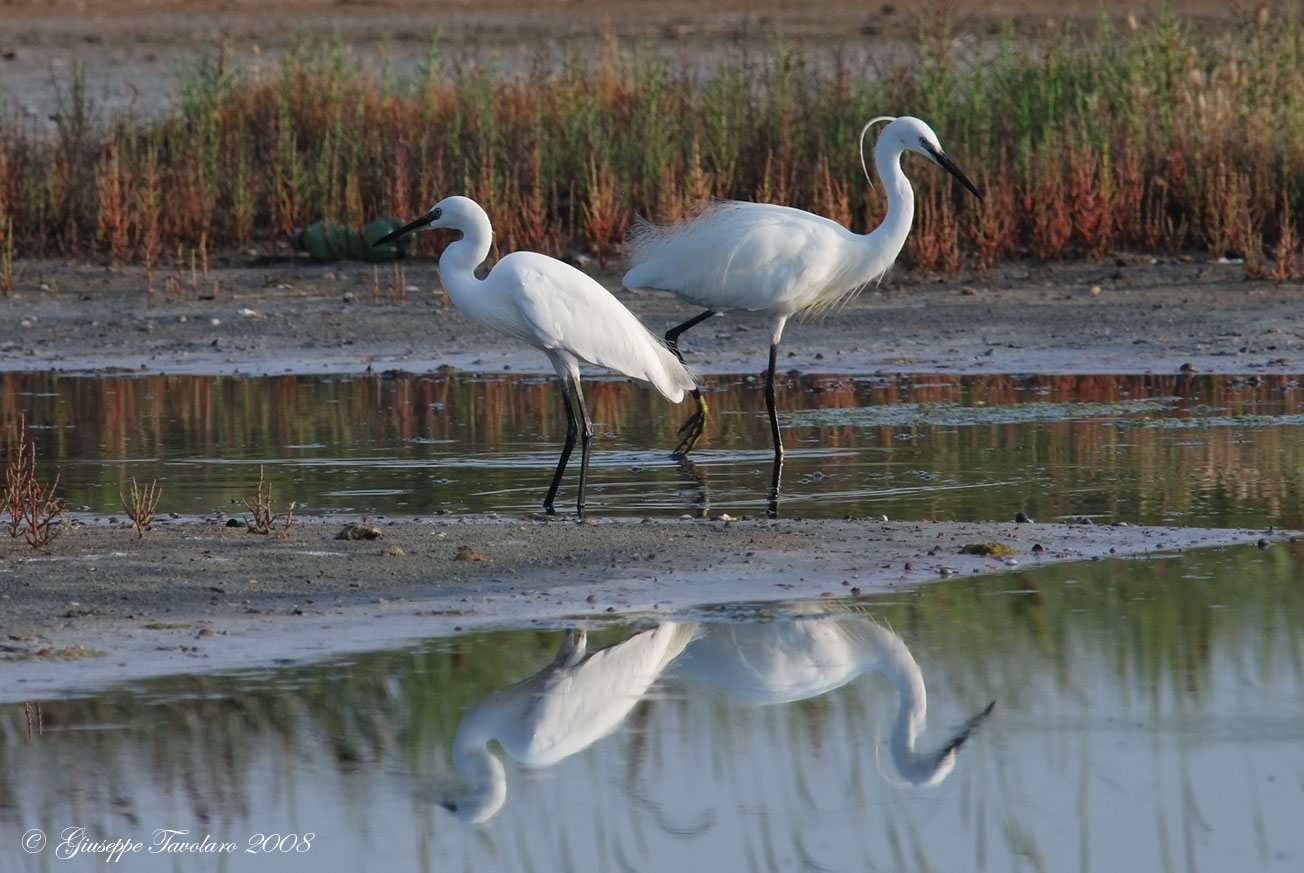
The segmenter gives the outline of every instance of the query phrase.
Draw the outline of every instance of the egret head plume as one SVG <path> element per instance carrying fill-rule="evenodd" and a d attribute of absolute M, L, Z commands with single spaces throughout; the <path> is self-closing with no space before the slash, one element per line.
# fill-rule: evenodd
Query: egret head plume
<path fill-rule="evenodd" d="M 864 125 L 859 137 L 859 152 L 862 169 L 872 190 L 873 186 L 873 180 L 868 170 L 864 150 L 864 142 L 866 134 L 872 126 L 880 122 L 890 122 L 895 120 L 895 117 L 889 116 L 880 116 L 872 119 Z"/>

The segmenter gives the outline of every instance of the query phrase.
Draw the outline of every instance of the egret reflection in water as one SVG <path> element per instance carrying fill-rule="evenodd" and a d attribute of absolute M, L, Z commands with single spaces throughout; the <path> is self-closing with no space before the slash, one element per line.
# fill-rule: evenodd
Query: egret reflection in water
<path fill-rule="evenodd" d="M 994 709 L 994 701 L 968 720 L 942 744 L 930 752 L 919 752 L 915 746 L 926 724 L 927 694 L 921 669 L 900 636 L 867 615 L 852 617 L 815 616 L 761 623 L 725 623 L 702 625 L 691 646 L 675 665 L 674 672 L 691 683 L 741 705 L 756 706 L 783 704 L 816 697 L 844 686 L 865 673 L 879 672 L 892 682 L 898 695 L 898 708 L 888 741 L 892 759 L 899 776 L 912 785 L 938 785 L 953 770 L 959 748 Z"/>
<path fill-rule="evenodd" d="M 812 698 L 836 690 L 869 671 L 882 673 L 895 685 L 899 704 L 888 744 L 896 771 L 905 782 L 925 787 L 941 783 L 955 767 L 957 752 L 977 726 L 992 713 L 994 702 L 972 717 L 944 743 L 927 753 L 915 749 L 926 722 L 927 695 L 921 670 L 900 636 L 866 615 L 846 619 L 820 616 L 752 624 L 664 623 L 589 654 L 586 631 L 567 631 L 552 662 L 528 678 L 486 696 L 469 709 L 455 732 L 452 748 L 453 765 L 469 784 L 469 791 L 442 804 L 461 820 L 480 824 L 494 817 L 507 800 L 508 780 L 503 763 L 487 746 L 495 738 L 507 754 L 524 766 L 543 767 L 558 763 L 615 731 L 663 673 L 675 674 L 691 685 L 745 706 L 776 705 Z"/>
<path fill-rule="evenodd" d="M 665 623 L 590 654 L 586 652 L 587 634 L 583 631 L 567 631 L 555 657 L 548 666 L 520 682 L 494 692 L 477 702 L 462 719 L 455 733 L 452 752 L 454 765 L 471 784 L 471 792 L 444 805 L 465 822 L 480 823 L 492 818 L 506 801 L 507 781 L 503 763 L 486 747 L 490 739 L 497 739 L 507 753 L 522 764 L 539 767 L 554 764 L 582 750 L 614 731 L 673 659 L 682 651 L 694 632 L 693 625 Z"/>

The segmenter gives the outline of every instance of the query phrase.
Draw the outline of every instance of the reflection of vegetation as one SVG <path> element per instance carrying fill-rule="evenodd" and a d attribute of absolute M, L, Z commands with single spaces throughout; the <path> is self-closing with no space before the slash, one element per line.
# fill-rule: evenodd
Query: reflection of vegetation
<path fill-rule="evenodd" d="M 1256 385 L 1232 385 L 1224 377 L 1088 376 L 1020 377 L 982 375 L 882 382 L 824 376 L 800 376 L 778 395 L 794 446 L 786 464 L 793 511 L 812 516 L 887 515 L 892 518 L 1011 518 L 1021 510 L 1042 521 L 1085 514 L 1132 522 L 1304 527 L 1304 441 L 1298 421 L 1304 391 L 1290 378 L 1272 375 Z M 533 511 L 552 470 L 548 457 L 566 426 L 548 381 L 529 377 L 374 376 L 354 378 L 279 376 L 259 379 L 162 375 L 88 378 L 0 373 L 0 427 L 15 425 L 24 408 L 31 410 L 39 462 L 63 467 L 62 487 L 70 502 L 112 512 L 131 475 L 165 482 L 172 510 L 203 515 L 245 495 L 256 465 L 266 464 L 267 484 L 281 494 L 293 494 L 308 513 L 337 508 L 419 515 L 436 509 Z M 675 439 L 676 411 L 623 381 L 596 379 L 588 384 L 591 413 L 602 429 L 616 434 L 594 458 L 607 513 L 681 513 L 699 496 L 664 458 Z M 738 506 L 764 499 L 753 472 L 766 438 L 763 394 L 753 380 L 724 378 L 695 471 L 707 480 L 711 505 L 738 515 Z"/>
<path fill-rule="evenodd" d="M 884 406 L 828 408 L 804 410 L 789 417 L 787 424 L 805 427 L 825 427 L 846 426 L 859 427 L 961 426 L 1064 421 L 1084 418 L 1122 420 L 1126 416 L 1162 414 L 1176 402 L 1176 398 L 1156 398 L 1107 402 L 1078 402 L 1060 403 L 1032 401 L 1009 405 L 983 406 L 962 405 L 956 402 L 898 403 Z"/>
<path fill-rule="evenodd" d="M 1104 680 L 1127 701 L 1135 697 L 1155 709 L 1172 704 L 1182 711 L 1199 711 L 1216 683 L 1215 666 L 1220 662 L 1232 669 L 1222 677 L 1254 682 L 1256 674 L 1286 671 L 1304 681 L 1304 638 L 1295 631 L 1302 617 L 1298 581 L 1304 570 L 1304 542 L 1278 543 L 1266 551 L 1245 547 L 1147 559 L 1132 559 L 1037 569 L 927 587 L 910 604 L 885 607 L 880 614 L 913 642 L 929 640 L 938 647 L 939 677 L 975 694 L 990 694 L 1018 708 L 1037 705 L 1021 697 L 1022 677 L 1043 672 L 1067 693 L 1076 694 Z"/>
<path fill-rule="evenodd" d="M 94 696 L 43 702 L 45 732 L 29 740 L 22 705 L 5 706 L 0 719 L 0 827 L 21 830 L 66 812 L 109 809 L 130 817 L 146 786 L 156 786 L 165 802 L 199 821 L 233 822 L 247 816 L 253 793 L 272 787 L 287 808 L 307 803 L 302 772 L 317 768 L 333 774 L 332 803 L 364 809 L 373 780 L 388 779 L 382 794 L 392 800 L 413 793 L 413 820 L 430 820 L 438 790 L 454 784 L 449 763 L 451 742 L 461 715 L 480 698 L 537 671 L 551 660 L 559 635 L 554 630 L 480 633 L 407 650 L 356 655 L 332 663 L 222 676 L 178 676 L 143 682 Z M 1237 719 L 1240 689 L 1304 683 L 1304 639 L 1295 632 L 1303 616 L 1298 584 L 1304 546 L 1280 543 L 1265 551 L 1239 548 L 1165 558 L 1067 565 L 942 584 L 858 600 L 857 606 L 901 634 L 921 664 L 932 700 L 959 712 L 997 697 L 999 717 L 983 731 L 1009 730 L 1081 700 L 1127 722 L 1162 716 L 1193 725 Z M 701 756 L 703 767 L 719 766 L 720 748 L 755 749 L 762 736 L 789 740 L 794 761 L 774 761 L 800 781 L 801 750 L 838 748 L 837 737 L 869 733 L 880 704 L 869 685 L 784 707 L 736 708 L 680 693 L 648 697 L 631 717 L 625 769 L 614 776 L 635 799 L 670 755 Z M 856 786 L 868 778 L 872 758 L 837 765 Z M 592 630 L 594 646 L 622 639 L 626 629 Z M 711 728 L 705 737 L 685 732 L 694 723 Z M 945 716 L 933 715 L 934 730 L 946 727 Z M 606 810 L 614 829 L 621 811 Z"/>
<path fill-rule="evenodd" d="M 166 790 L 191 798 L 200 812 L 223 817 L 237 816 L 245 806 L 251 767 L 264 766 L 263 754 L 280 763 L 287 775 L 298 760 L 325 757 L 343 772 L 391 759 L 401 761 L 404 770 L 425 778 L 437 777 L 447 768 L 448 748 L 461 714 L 480 697 L 549 662 L 556 647 L 556 633 L 491 633 L 441 643 L 438 648 L 364 654 L 330 665 L 216 676 L 174 676 L 133 685 L 96 696 L 41 703 L 45 737 L 60 737 L 70 767 L 53 767 L 47 785 L 54 796 L 65 796 L 70 787 L 94 778 L 101 796 L 125 804 L 131 795 L 119 784 L 135 775 L 152 774 Z M 0 724 L 0 771 L 15 774 L 32 751 L 19 743 L 26 734 L 23 706 L 6 706 Z M 19 779 L 0 780 L 0 819 L 11 817 L 30 797 Z M 594 635 L 605 643 L 622 635 L 615 630 Z M 149 725 L 138 733 L 121 727 Z M 95 772 L 81 772 L 79 761 Z M 109 765 L 97 771 L 96 761 Z"/>

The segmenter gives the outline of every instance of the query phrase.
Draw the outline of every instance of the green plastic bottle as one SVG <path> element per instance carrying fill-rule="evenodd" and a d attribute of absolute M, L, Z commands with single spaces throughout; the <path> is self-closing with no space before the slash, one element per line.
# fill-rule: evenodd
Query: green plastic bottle
<path fill-rule="evenodd" d="M 364 228 L 361 234 L 337 221 L 329 219 L 313 223 L 304 228 L 296 229 L 293 238 L 294 244 L 315 259 L 328 261 L 346 259 L 372 262 L 393 260 L 406 254 L 406 250 L 410 237 L 402 237 L 384 246 L 373 247 L 372 242 L 402 226 L 402 220 L 395 216 L 371 221 Z"/>

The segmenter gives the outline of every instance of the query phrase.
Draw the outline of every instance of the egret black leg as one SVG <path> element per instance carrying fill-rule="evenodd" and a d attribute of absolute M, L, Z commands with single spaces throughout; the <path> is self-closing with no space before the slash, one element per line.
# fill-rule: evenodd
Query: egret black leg
<path fill-rule="evenodd" d="M 775 518 L 778 513 L 778 500 L 783 458 L 784 453 L 777 416 L 774 381 L 777 361 L 778 343 L 776 342 L 771 345 L 766 379 L 765 394 L 774 450 L 774 457 L 769 506 L 769 514 Z"/>
<path fill-rule="evenodd" d="M 553 478 L 543 504 L 545 511 L 549 514 L 554 514 L 554 501 L 563 474 L 574 447 L 578 428 L 574 411 L 570 397 L 570 387 L 568 380 L 562 379 L 561 386 L 567 419 L 567 429 L 566 440 Z"/>
<path fill-rule="evenodd" d="M 707 405 L 699 388 L 694 388 L 692 392 L 696 406 L 696 410 L 679 429 L 681 440 L 672 452 L 672 457 L 685 458 L 694 447 L 703 433 L 705 416 L 707 412 Z M 668 331 L 665 336 L 666 345 L 682 363 L 684 358 L 678 347 L 678 338 L 682 333 L 717 313 L 709 309 Z"/>
<path fill-rule="evenodd" d="M 580 382 L 576 380 L 573 384 L 573 390 L 583 424 L 581 432 L 581 469 L 577 505 L 578 516 L 582 521 L 585 516 L 585 490 L 590 457 L 592 433 L 592 425 L 586 407 Z"/>
<path fill-rule="evenodd" d="M 683 357 L 678 348 L 678 337 L 684 332 L 717 313 L 709 309 L 669 330 L 665 335 L 665 339 L 667 346 L 683 364 Z"/>
<path fill-rule="evenodd" d="M 707 517 L 710 505 L 710 496 L 709 485 L 705 473 L 700 469 L 688 458 L 679 458 L 679 470 L 682 477 L 686 480 L 691 480 L 692 486 L 698 491 L 699 497 L 695 508 L 697 517 Z"/>

